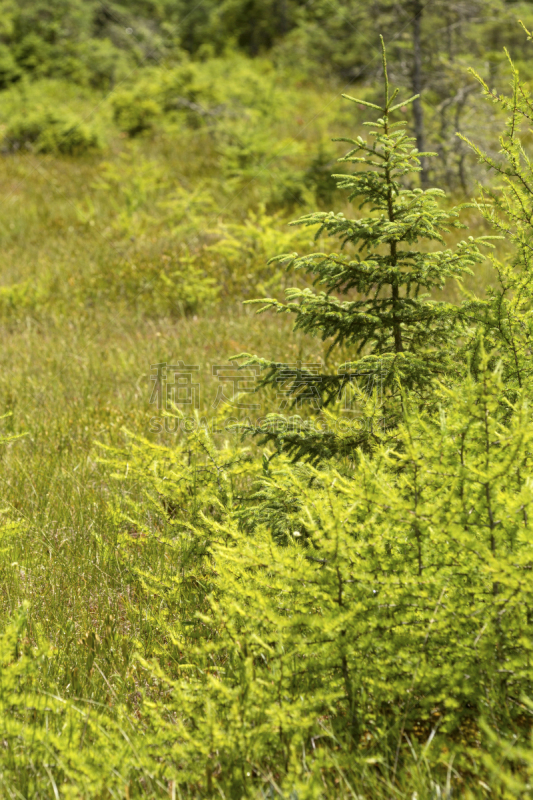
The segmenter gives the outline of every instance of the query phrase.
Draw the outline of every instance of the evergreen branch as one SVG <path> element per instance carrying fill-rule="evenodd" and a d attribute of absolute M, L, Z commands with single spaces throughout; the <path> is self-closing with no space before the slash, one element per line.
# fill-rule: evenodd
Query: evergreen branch
<path fill-rule="evenodd" d="M 377 110 L 381 112 L 383 109 L 379 106 L 364 100 L 351 97 L 351 96 L 346 94 L 342 94 L 343 98 L 348 100 Z"/>

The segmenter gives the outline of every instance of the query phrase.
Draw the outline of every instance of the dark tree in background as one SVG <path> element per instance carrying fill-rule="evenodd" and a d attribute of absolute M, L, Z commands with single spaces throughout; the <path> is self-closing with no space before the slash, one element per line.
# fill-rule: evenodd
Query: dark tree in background
<path fill-rule="evenodd" d="M 421 0 L 414 0 L 412 5 L 413 21 L 413 53 L 412 86 L 413 94 L 417 96 L 413 103 L 413 109 L 415 136 L 418 150 L 422 153 L 425 151 L 424 120 L 422 102 L 420 96 L 422 92 L 422 73 L 423 67 L 422 62 L 421 29 L 422 15 L 424 6 Z M 428 186 L 429 180 L 425 156 L 422 156 L 420 163 L 421 170 L 420 175 L 421 184 L 424 189 Z"/>

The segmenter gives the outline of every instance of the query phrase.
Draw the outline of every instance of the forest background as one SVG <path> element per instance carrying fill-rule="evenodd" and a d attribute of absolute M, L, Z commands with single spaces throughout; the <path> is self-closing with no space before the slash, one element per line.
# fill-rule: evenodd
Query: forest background
<path fill-rule="evenodd" d="M 470 620 L 465 613 L 455 628 L 433 625 L 450 577 L 424 588 L 421 595 L 386 598 L 420 637 L 399 639 L 378 615 L 368 624 L 366 599 L 352 598 L 364 621 L 322 613 L 324 641 L 341 641 L 352 624 L 355 642 L 365 625 L 390 646 L 379 653 L 368 646 L 361 687 L 343 678 L 348 701 L 323 688 L 347 654 L 297 648 L 318 629 L 285 623 L 317 609 L 329 592 L 327 581 L 299 595 L 291 586 L 314 586 L 312 574 L 334 556 L 326 540 L 313 563 L 285 538 L 347 534 L 346 509 L 355 503 L 349 440 L 337 465 L 296 464 L 256 438 L 244 439 L 229 424 L 287 410 L 288 393 L 272 384 L 250 399 L 260 374 L 256 364 L 241 372 L 230 358 L 245 351 L 300 368 L 335 371 L 353 355 L 348 343 L 333 358 L 325 342 L 293 331 L 287 314 L 258 316 L 243 301 L 266 296 L 281 302 L 288 287 L 309 288 L 309 278 L 267 261 L 282 253 L 333 250 L 327 235 L 287 223 L 314 210 L 355 213 L 331 175 L 351 172 L 337 138 L 363 135 L 370 104 L 382 104 L 383 68 L 379 37 L 386 39 L 389 79 L 407 101 L 397 109 L 420 151 L 433 151 L 407 185 L 445 189 L 447 207 L 495 188 L 496 178 L 460 134 L 496 160 L 509 108 L 489 101 L 513 92 L 509 49 L 526 94 L 533 72 L 527 29 L 533 29 L 533 3 L 498 0 L 398 0 L 224 0 L 103 3 L 96 0 L 0 0 L 0 151 L 2 270 L 0 282 L 2 469 L 0 700 L 1 704 L 0 791 L 4 797 L 367 797 L 469 795 L 528 796 L 533 768 L 529 661 L 530 621 L 505 630 L 506 608 L 526 607 L 530 584 L 514 577 L 512 557 L 497 580 L 489 553 L 490 596 L 503 587 L 495 621 L 483 616 L 485 594 L 454 598 L 458 609 L 472 604 L 476 645 L 492 629 L 486 652 L 467 653 Z M 405 554 L 394 553 L 399 529 L 421 539 L 404 521 L 405 486 L 398 488 L 387 450 L 363 473 L 383 513 L 365 524 L 377 533 L 363 556 L 369 565 L 381 548 L 391 559 L 390 576 L 399 576 Z M 530 425 L 502 415 L 508 439 L 497 429 L 490 435 L 514 448 L 510 463 L 493 469 L 499 504 L 527 517 L 530 500 L 505 482 L 528 478 L 529 444 L 515 438 Z M 456 419 L 485 403 L 518 402 L 478 341 L 474 385 L 453 387 Z M 467 207 L 460 214 L 469 231 L 452 231 L 445 241 L 453 247 L 465 236 L 504 235 L 492 244 L 495 259 L 513 258 L 513 238 L 505 225 L 495 231 L 481 208 Z M 487 254 L 459 284 L 448 280 L 439 297 L 457 306 L 497 284 L 497 269 Z M 306 688 L 285 686 L 288 707 L 267 687 L 278 680 L 253 671 L 272 652 L 288 654 L 294 676 L 305 661 Z M 453 647 L 470 670 L 460 687 L 439 665 L 453 662 L 446 647 Z M 471 576 L 464 540 L 462 554 L 451 554 L 441 573 Z M 449 554 L 451 519 L 441 518 L 431 549 Z M 443 463 L 434 428 L 426 429 L 424 462 Z M 166 389 L 166 367 L 185 377 L 185 394 Z M 238 595 L 250 574 L 259 595 Z M 375 581 L 348 571 L 348 585 Z M 259 627 L 242 628 L 245 606 Z M 285 591 L 295 605 L 290 613 L 278 604 Z M 439 674 L 419 666 L 422 650 Z M 527 152 L 531 131 L 524 129 L 521 141 Z M 234 565 L 231 542 L 244 556 Z M 432 611 L 415 606 L 424 595 Z M 350 544 L 341 549 L 351 565 Z"/>

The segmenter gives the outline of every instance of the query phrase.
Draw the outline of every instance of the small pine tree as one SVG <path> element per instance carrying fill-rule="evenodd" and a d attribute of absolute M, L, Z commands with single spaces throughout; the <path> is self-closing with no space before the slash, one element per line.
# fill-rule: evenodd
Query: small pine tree
<path fill-rule="evenodd" d="M 287 289 L 287 304 L 274 299 L 251 301 L 263 303 L 259 313 L 272 309 L 279 313 L 292 313 L 297 317 L 293 328 L 332 342 L 328 352 L 339 346 L 353 348 L 355 358 L 341 367 L 340 373 L 315 375 L 300 369 L 291 386 L 292 399 L 296 402 L 313 386 L 323 406 L 337 401 L 357 375 L 364 375 L 366 386 L 381 386 L 389 425 L 397 419 L 402 388 L 415 392 L 422 400 L 430 395 L 432 379 L 445 376 L 454 370 L 454 343 L 461 330 L 461 311 L 456 305 L 433 299 L 432 295 L 443 288 L 448 278 L 458 279 L 483 258 L 473 237 L 459 243 L 455 249 L 419 249 L 418 242 L 444 242 L 443 235 L 453 228 L 465 228 L 457 214 L 466 204 L 447 211 L 438 206 L 446 193 L 435 188 L 424 190 L 409 187 L 408 177 L 420 172 L 420 158 L 435 154 L 418 152 L 405 130 L 406 120 L 392 122 L 393 115 L 415 101 L 415 96 L 397 103 L 398 89 L 391 91 L 388 80 L 385 45 L 382 41 L 385 98 L 382 106 L 344 96 L 377 112 L 378 120 L 364 123 L 370 130 L 370 139 L 337 139 L 353 146 L 340 161 L 358 167 L 350 174 L 335 175 L 339 189 L 349 191 L 349 201 L 359 200 L 358 209 L 369 208 L 368 215 L 349 219 L 342 213 L 314 212 L 291 224 L 318 227 L 316 238 L 323 234 L 341 239 L 340 253 L 285 254 L 273 258 L 271 263 L 287 263 L 287 268 L 305 271 L 322 290 Z M 253 431 L 276 443 L 277 449 L 291 452 L 294 457 L 318 458 L 336 451 L 330 435 L 316 436 L 310 448 L 309 437 L 271 431 L 268 424 Z M 258 363 L 267 371 L 262 385 L 271 384 L 290 373 L 288 365 L 241 353 L 245 366 Z M 357 435 L 354 444 L 362 444 L 361 435 Z"/>

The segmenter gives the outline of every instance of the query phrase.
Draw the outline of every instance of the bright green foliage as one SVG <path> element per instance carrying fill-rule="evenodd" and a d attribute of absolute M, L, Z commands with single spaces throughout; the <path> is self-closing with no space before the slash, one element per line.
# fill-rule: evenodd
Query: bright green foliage
<path fill-rule="evenodd" d="M 483 355 L 479 378 L 445 394 L 446 412 L 435 417 L 409 412 L 399 432 L 397 451 L 385 447 L 347 476 L 331 468 L 281 468 L 276 476 L 264 479 L 262 493 L 271 503 L 288 489 L 299 497 L 299 506 L 286 521 L 286 538 L 276 541 L 258 515 L 251 534 L 239 529 L 229 493 L 228 473 L 242 470 L 235 455 L 217 454 L 203 431 L 174 453 L 138 440 L 129 454 L 127 509 L 114 519 L 129 526 L 121 541 L 123 569 L 131 569 L 131 582 L 144 594 L 143 617 L 156 633 L 157 645 L 144 651 L 158 662 L 145 662 L 144 699 L 138 711 L 143 725 L 121 704 L 86 709 L 42 695 L 13 702 L 6 739 L 16 744 L 12 760 L 3 760 L 3 779 L 10 788 L 36 795 L 55 783 L 62 791 L 95 796 L 106 787 L 119 790 L 127 784 L 130 796 L 164 796 L 173 786 L 177 796 L 206 796 L 217 791 L 228 797 L 257 796 L 274 789 L 301 797 L 342 796 L 364 789 L 373 795 L 380 781 L 392 781 L 410 755 L 402 744 L 408 740 L 434 768 L 433 780 L 444 785 L 452 758 L 455 771 L 480 774 L 478 745 L 490 747 L 477 721 L 481 715 L 502 733 L 519 730 L 528 709 L 519 698 L 531 685 L 531 520 L 533 497 L 526 476 L 530 469 L 531 423 L 525 403 L 516 406 L 510 423 L 501 423 L 501 375 L 490 373 Z M 127 540 L 145 549 L 144 567 L 127 558 Z M 25 709 L 43 708 L 42 726 Z M 3 674 L 13 681 L 27 661 Z M 27 770 L 32 758 L 40 769 Z M 475 747 L 470 757 L 464 742 Z"/>
<path fill-rule="evenodd" d="M 312 375 L 304 369 L 293 382 L 292 394 L 295 401 L 313 386 L 325 406 L 341 397 L 355 375 L 365 376 L 372 385 L 378 385 L 388 398 L 397 396 L 401 388 L 412 390 L 421 398 L 428 398 L 434 377 L 443 378 L 455 370 L 455 341 L 461 330 L 461 316 L 457 307 L 431 297 L 451 278 L 458 279 L 483 259 L 476 241 L 471 238 L 458 244 L 455 249 L 436 250 L 424 247 L 423 242 L 445 243 L 443 237 L 450 229 L 465 227 L 458 220 L 458 209 L 449 211 L 439 208 L 439 200 L 446 195 L 439 189 L 420 190 L 408 187 L 406 178 L 420 171 L 419 155 L 405 129 L 405 121 L 392 122 L 390 117 L 414 100 L 397 101 L 398 90 L 390 92 L 383 48 L 385 98 L 383 107 L 356 99 L 381 114 L 376 122 L 368 123 L 371 139 L 346 140 L 354 146 L 340 162 L 357 165 L 358 169 L 350 174 L 337 176 L 339 188 L 349 191 L 349 201 L 357 201 L 360 209 L 369 207 L 369 215 L 350 219 L 342 213 L 318 212 L 304 216 L 293 225 L 318 226 L 316 238 L 324 234 L 342 240 L 340 253 L 277 256 L 271 263 L 287 262 L 288 269 L 304 271 L 322 290 L 288 289 L 286 305 L 275 299 L 254 302 L 263 303 L 261 312 L 268 310 L 296 315 L 294 328 L 331 342 L 329 350 L 343 345 L 357 357 L 344 365 L 341 374 Z M 249 357 L 245 364 L 258 363 L 268 370 L 264 384 L 274 384 L 290 366 Z M 388 421 L 394 421 L 397 410 L 395 402 L 384 399 Z"/>
<path fill-rule="evenodd" d="M 160 108 L 156 100 L 149 97 L 141 97 L 130 92 L 122 92 L 116 94 L 113 100 L 113 116 L 118 128 L 132 136 L 151 130 L 160 113 Z"/>
<path fill-rule="evenodd" d="M 501 374 L 491 372 L 483 354 L 479 378 L 443 395 L 447 411 L 433 417 L 409 411 L 399 432 L 397 451 L 382 447 L 371 460 L 363 458 L 350 476 L 328 467 L 281 467 L 275 476 L 263 480 L 262 493 L 272 507 L 288 490 L 298 497 L 298 506 L 285 516 L 285 538 L 275 541 L 269 516 L 254 515 L 253 534 L 241 531 L 226 499 L 216 506 L 225 481 L 213 451 L 204 467 L 194 466 L 191 475 L 206 475 L 212 506 L 195 515 L 198 525 L 183 523 L 183 500 L 164 527 L 154 520 L 145 531 L 147 546 L 154 535 L 167 549 L 169 561 L 153 561 L 138 573 L 147 599 L 146 619 L 162 632 L 158 664 L 144 664 L 152 676 L 143 706 L 145 773 L 176 781 L 185 796 L 218 792 L 230 797 L 255 796 L 274 788 L 303 797 L 318 797 L 324 786 L 328 796 L 357 791 L 369 762 L 375 764 L 375 780 L 388 778 L 388 768 L 403 770 L 406 740 L 421 747 L 444 783 L 447 762 L 453 758 L 455 770 L 479 771 L 477 749 L 470 758 L 463 746 L 486 744 L 480 716 L 501 732 L 520 729 L 527 708 L 519 699 L 531 684 L 531 581 L 533 495 L 526 475 L 530 469 L 531 423 L 526 403 L 517 404 L 510 423 L 501 422 Z M 183 454 L 169 470 L 170 453 L 139 441 L 130 463 L 136 480 L 151 461 L 153 477 L 144 481 L 162 497 L 156 516 L 175 499 L 187 496 Z M 156 508 L 153 494 L 130 500 L 130 519 L 147 519 Z M 175 576 L 168 567 L 189 548 L 196 548 L 196 558 L 174 562 Z M 202 435 L 195 441 L 209 453 L 212 447 Z M 129 775 L 139 774 L 126 753 Z M 443 763 L 443 747 L 452 750 Z"/>
<path fill-rule="evenodd" d="M 16 63 L 11 51 L 4 45 L 0 45 L 0 88 L 4 89 L 13 83 L 16 83 L 21 77 L 22 71 Z"/>
<path fill-rule="evenodd" d="M 498 156 L 483 152 L 475 143 L 467 140 L 485 166 L 497 174 L 500 183 L 484 189 L 480 202 L 480 209 L 495 231 L 514 246 L 504 259 L 491 258 L 498 278 L 498 285 L 487 287 L 487 300 L 473 299 L 467 306 L 469 313 L 492 347 L 497 348 L 505 367 L 506 392 L 513 396 L 518 389 L 530 384 L 532 374 L 531 349 L 531 338 L 533 334 L 533 272 L 531 211 L 533 199 L 533 167 L 527 151 L 527 139 L 533 115 L 533 105 L 529 91 L 509 57 L 512 73 L 512 96 L 496 95 L 477 74 L 486 96 L 510 114 L 504 135 L 499 138 L 500 150 Z"/>
<path fill-rule="evenodd" d="M 180 428 L 183 432 L 175 448 L 157 445 L 145 439 L 132 436 L 128 450 L 106 449 L 105 464 L 116 469 L 114 477 L 131 487 L 110 510 L 109 523 L 120 551 L 120 560 L 142 592 L 150 596 L 145 613 L 150 623 L 153 652 L 147 643 L 135 642 L 146 654 L 161 653 L 157 632 L 169 642 L 176 639 L 176 629 L 191 624 L 190 620 L 204 606 L 206 596 L 212 589 L 212 577 L 204 562 L 207 554 L 206 523 L 218 525 L 233 515 L 240 506 L 254 477 L 260 472 L 260 465 L 253 461 L 248 451 L 233 447 L 228 440 L 216 448 L 208 431 L 205 418 L 187 419 L 179 411 L 175 414 L 165 413 L 160 422 L 166 421 L 177 434 Z M 175 647 L 162 650 L 176 660 L 179 648 Z"/>
<path fill-rule="evenodd" d="M 139 535 L 148 535 L 155 518 L 164 522 L 175 535 L 181 530 L 200 524 L 207 511 L 212 519 L 223 519 L 238 499 L 233 494 L 240 495 L 258 468 L 251 464 L 251 455 L 245 450 L 233 448 L 228 440 L 215 448 L 206 420 L 198 415 L 193 419 L 185 417 L 177 408 L 175 415 L 165 411 L 159 421 L 167 420 L 176 434 L 182 433 L 175 448 L 169 448 L 129 434 L 132 442 L 126 451 L 110 450 L 111 458 L 104 459 L 107 466 L 123 468 L 126 463 L 126 476 L 121 469 L 115 476 L 122 481 L 126 477 L 129 482 L 138 487 L 144 497 L 142 517 L 129 518 L 127 514 L 128 494 L 122 500 L 126 505 L 117 518 L 123 523 L 135 524 Z M 134 500 L 132 508 L 139 509 L 138 503 Z M 216 418 L 209 427 L 216 427 Z"/>

